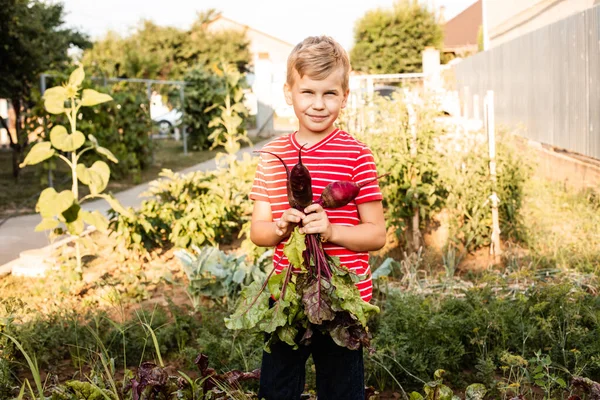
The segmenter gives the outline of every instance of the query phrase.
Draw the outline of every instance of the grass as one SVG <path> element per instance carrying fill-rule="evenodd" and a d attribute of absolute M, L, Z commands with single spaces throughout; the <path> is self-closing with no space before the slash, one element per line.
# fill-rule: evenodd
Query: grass
<path fill-rule="evenodd" d="M 527 228 L 527 246 L 537 268 L 557 268 L 563 270 L 576 270 L 580 272 L 598 274 L 600 270 L 600 199 L 597 192 L 589 191 L 577 191 L 565 187 L 559 183 L 546 181 L 540 178 L 533 177 L 526 189 L 523 210 L 524 224 Z"/>
<path fill-rule="evenodd" d="M 31 166 L 21 169 L 19 179 L 16 183 L 12 175 L 12 153 L 8 151 L 0 151 L 0 220 L 10 216 L 29 214 L 33 213 L 39 193 L 48 186 L 42 183 L 42 178 L 47 175 L 43 170 L 41 165 Z M 213 158 L 219 150 L 201 151 L 189 151 L 187 155 L 183 154 L 183 143 L 170 140 L 161 140 L 156 143 L 154 162 L 150 168 L 142 171 L 140 176 L 129 176 L 120 180 L 111 180 L 106 191 L 112 193 L 124 190 L 141 183 L 150 181 L 156 178 L 162 169 L 166 168 L 178 171 Z M 58 169 L 54 181 L 57 191 L 70 189 L 70 176 L 60 160 L 56 160 Z M 85 193 L 86 187 L 80 184 L 81 193 Z"/>

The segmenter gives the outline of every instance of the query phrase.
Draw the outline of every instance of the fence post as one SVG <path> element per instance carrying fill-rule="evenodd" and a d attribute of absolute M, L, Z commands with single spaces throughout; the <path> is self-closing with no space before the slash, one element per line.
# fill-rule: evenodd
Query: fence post
<path fill-rule="evenodd" d="M 181 120 L 183 144 L 184 155 L 188 155 L 187 140 L 187 128 L 184 122 L 185 112 L 185 106 L 184 102 L 185 98 L 184 91 L 184 85 L 180 85 L 179 89 L 181 108 Z"/>
<path fill-rule="evenodd" d="M 485 123 L 488 138 L 489 164 L 490 176 L 492 183 L 492 194 L 489 196 L 492 204 L 492 235 L 490 249 L 490 254 L 496 257 L 502 254 L 500 239 L 499 214 L 498 209 L 499 199 L 496 192 L 497 179 L 496 170 L 496 162 L 495 158 L 496 154 L 495 143 L 495 129 L 494 106 L 494 91 L 488 90 L 484 101 Z"/>
<path fill-rule="evenodd" d="M 413 104 L 413 98 L 414 94 L 407 90 L 405 92 L 406 105 L 409 118 L 408 121 L 409 129 L 411 137 L 410 146 L 410 155 L 413 161 L 411 168 L 411 186 L 415 189 L 417 176 L 416 169 L 414 164 L 417 156 L 417 116 Z M 421 246 L 420 241 L 420 231 L 419 227 L 420 223 L 419 208 L 415 207 L 413 210 L 413 214 L 411 227 L 412 233 L 412 241 L 415 252 L 418 251 Z M 414 194 L 416 198 L 419 194 Z"/>
<path fill-rule="evenodd" d="M 476 120 L 480 120 L 480 116 L 479 99 L 479 95 L 475 94 L 474 96 L 473 94 L 473 118 Z"/>

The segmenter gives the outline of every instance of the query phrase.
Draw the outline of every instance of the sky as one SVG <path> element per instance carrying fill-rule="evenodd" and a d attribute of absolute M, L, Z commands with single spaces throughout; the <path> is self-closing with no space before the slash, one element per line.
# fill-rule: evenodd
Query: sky
<path fill-rule="evenodd" d="M 109 29 L 126 36 L 143 19 L 149 19 L 160 25 L 188 28 L 195 19 L 198 12 L 213 8 L 222 12 L 224 16 L 293 44 L 300 42 L 307 36 L 324 34 L 332 36 L 348 50 L 353 46 L 353 24 L 369 10 L 379 8 L 390 8 L 395 0 L 307 0 L 299 1 L 277 0 L 97 0 L 60 0 L 64 3 L 66 13 L 65 26 L 76 27 L 92 36 L 94 40 L 104 36 Z M 439 6 L 444 6 L 446 21 L 472 4 L 476 0 L 420 0 Z"/>

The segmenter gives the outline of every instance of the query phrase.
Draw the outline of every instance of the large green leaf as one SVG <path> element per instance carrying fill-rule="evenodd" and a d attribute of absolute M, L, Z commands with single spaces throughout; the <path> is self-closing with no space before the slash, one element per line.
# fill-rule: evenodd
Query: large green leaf
<path fill-rule="evenodd" d="M 77 87 L 81 86 L 85 76 L 84 70 L 82 65 L 79 66 L 79 67 L 72 72 L 69 78 L 69 85 L 71 85 Z"/>
<path fill-rule="evenodd" d="M 81 147 L 85 142 L 85 137 L 82 132 L 76 131 L 72 134 L 69 134 L 66 128 L 62 125 L 58 125 L 53 127 L 50 133 L 50 140 L 53 146 L 61 151 L 70 152 L 74 151 Z"/>
<path fill-rule="evenodd" d="M 263 319 L 259 322 L 258 326 L 260 330 L 267 333 L 271 333 L 276 332 L 277 328 L 282 327 L 287 324 L 288 318 L 288 314 L 285 310 L 290 306 L 290 302 L 284 299 L 280 298 L 273 307 L 269 308 L 265 313 Z"/>
<path fill-rule="evenodd" d="M 87 211 L 81 211 L 81 216 L 84 222 L 95 227 L 101 232 L 107 232 L 109 223 L 107 219 L 103 214 L 98 211 L 89 212 Z"/>
<path fill-rule="evenodd" d="M 56 192 L 54 188 L 46 188 L 41 193 L 36 206 L 36 211 L 40 212 L 41 216 L 44 218 L 50 218 L 61 214 L 72 206 L 75 200 L 73 194 L 70 190 L 65 190 L 59 193 Z"/>
<path fill-rule="evenodd" d="M 466 389 L 465 394 L 465 400 L 483 400 L 487 391 L 486 386 L 480 383 L 470 384 Z"/>
<path fill-rule="evenodd" d="M 91 195 L 96 195 L 102 192 L 107 186 L 110 176 L 110 170 L 107 164 L 102 161 L 97 161 L 88 169 L 84 164 L 78 164 L 76 168 L 77 175 L 79 180 L 90 188 Z"/>
<path fill-rule="evenodd" d="M 335 294 L 340 300 L 341 308 L 349 312 L 356 317 L 362 326 L 366 327 L 368 318 L 370 314 L 374 314 L 380 311 L 378 307 L 362 300 L 360 293 L 349 275 L 344 276 L 332 275 L 331 282 L 335 287 Z"/>
<path fill-rule="evenodd" d="M 306 249 L 305 239 L 305 235 L 300 233 L 296 227 L 285 245 L 283 251 L 289 261 L 294 267 L 299 269 L 306 270 L 304 263 L 303 253 Z"/>
<path fill-rule="evenodd" d="M 99 153 L 105 156 L 111 161 L 115 163 L 116 163 L 120 162 L 118 160 L 111 151 L 103 147 L 96 147 L 95 150 Z"/>
<path fill-rule="evenodd" d="M 84 89 L 82 95 L 81 106 L 92 106 L 113 100 L 111 96 L 107 94 L 98 92 L 92 89 Z"/>
<path fill-rule="evenodd" d="M 265 316 L 269 309 L 269 293 L 263 290 L 261 293 L 262 285 L 259 281 L 255 281 L 243 289 L 240 295 L 240 301 L 235 312 L 229 318 L 225 318 L 225 324 L 228 329 L 240 330 L 241 329 L 250 329 L 256 326 Z"/>
<path fill-rule="evenodd" d="M 64 104 L 67 99 L 66 87 L 58 86 L 46 90 L 43 95 L 44 101 L 44 106 L 49 113 L 54 114 L 60 114 L 65 112 L 65 108 Z"/>
<path fill-rule="evenodd" d="M 113 197 L 109 195 L 103 194 L 105 195 L 100 195 L 100 197 L 104 198 L 110 205 L 113 210 L 129 219 L 133 219 L 136 217 L 129 210 L 124 208 L 118 200 Z M 139 222 L 143 224 L 143 220 Z"/>
<path fill-rule="evenodd" d="M 43 218 L 41 222 L 34 228 L 35 232 L 37 232 L 54 229 L 60 225 L 59 221 L 53 218 Z"/>
<path fill-rule="evenodd" d="M 27 155 L 24 161 L 20 164 L 20 168 L 23 168 L 24 166 L 37 164 L 51 157 L 55 154 L 55 150 L 51 148 L 51 142 L 40 142 L 33 146 Z"/>

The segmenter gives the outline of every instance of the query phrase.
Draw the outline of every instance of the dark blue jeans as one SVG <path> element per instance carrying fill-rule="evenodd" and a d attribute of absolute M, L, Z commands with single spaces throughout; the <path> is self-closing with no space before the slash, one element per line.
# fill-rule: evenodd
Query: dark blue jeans
<path fill-rule="evenodd" d="M 329 335 L 322 334 L 315 329 L 312 338 L 311 342 L 308 346 L 302 345 L 296 350 L 287 344 L 279 341 L 271 346 L 271 353 L 263 352 L 259 394 L 257 398 L 268 400 L 299 400 L 305 385 L 305 364 L 310 354 L 312 354 L 316 370 L 316 380 L 318 400 L 365 400 L 363 354 L 362 349 L 352 350 L 337 345 Z"/>

